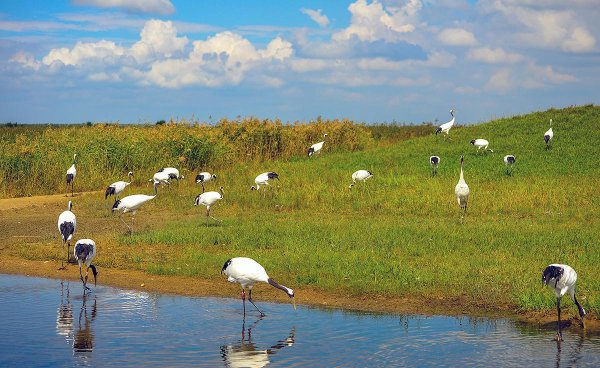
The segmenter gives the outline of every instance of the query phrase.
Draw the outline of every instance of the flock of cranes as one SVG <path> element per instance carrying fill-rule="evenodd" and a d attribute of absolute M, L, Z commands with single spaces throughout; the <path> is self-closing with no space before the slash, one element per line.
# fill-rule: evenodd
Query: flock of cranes
<path fill-rule="evenodd" d="M 105 199 L 113 194 L 116 199 L 111 211 L 119 213 L 119 217 L 132 234 L 136 213 L 143 205 L 156 197 L 159 185 L 170 185 L 170 180 L 185 179 L 176 168 L 162 168 L 149 180 L 154 185 L 154 195 L 136 194 L 120 198 L 120 194 L 131 184 L 133 172 L 128 173 L 129 181 L 117 181 L 106 188 Z M 228 281 L 240 284 L 242 291 L 242 300 L 245 313 L 246 288 L 248 292 L 248 300 L 259 312 L 263 317 L 264 313 L 252 301 L 252 288 L 257 283 L 266 283 L 285 292 L 291 298 L 295 310 L 294 291 L 270 278 L 263 267 L 251 258 L 237 257 L 226 261 L 220 272 L 228 277 Z M 560 264 L 551 264 L 543 271 L 542 282 L 545 286 L 554 284 L 554 289 L 557 299 L 558 327 L 557 338 L 559 342 L 562 338 L 560 322 L 560 301 L 563 295 L 568 292 L 578 308 L 582 325 L 586 313 L 575 297 L 575 283 L 578 276 L 571 266 Z M 96 283 L 97 269 L 92 263 L 96 255 L 96 243 L 90 239 L 81 239 L 74 245 L 74 255 L 79 267 L 81 280 L 85 291 L 90 289 L 87 284 L 89 270 L 91 269 Z M 202 205 L 206 207 L 206 225 L 210 218 L 221 221 L 211 215 L 211 207 L 224 198 L 224 187 L 220 186 L 219 191 L 205 191 L 205 183 L 214 180 L 218 177 L 208 172 L 200 172 L 195 178 L 195 182 L 202 185 L 202 192 L 194 200 L 194 206 Z M 71 240 L 76 229 L 76 218 L 72 211 L 73 203 L 69 201 L 67 210 L 61 213 L 58 220 L 58 228 L 61 235 L 63 251 L 66 244 L 67 264 L 69 261 L 69 249 Z M 467 211 L 470 189 L 464 178 L 464 155 L 460 156 L 460 176 L 455 188 L 455 193 L 463 222 Z M 250 189 L 258 191 L 261 187 L 271 187 L 270 180 L 279 180 L 279 174 L 269 171 L 258 175 Z M 353 173 L 350 189 L 359 182 L 364 182 L 374 176 L 369 170 L 358 170 Z M 75 153 L 72 166 L 67 170 L 66 179 L 67 186 L 66 195 L 70 184 L 73 197 L 77 157 Z M 450 121 L 439 126 L 436 131 L 436 135 L 440 133 L 445 134 L 445 139 L 449 139 L 449 133 L 455 122 L 454 109 L 449 111 L 452 117 Z M 322 150 L 329 134 L 324 134 L 323 141 L 311 145 L 307 152 L 309 158 Z M 477 148 L 477 152 L 488 152 L 489 141 L 480 138 L 469 141 Z M 512 167 L 516 161 L 515 155 L 507 155 L 503 157 L 507 175 L 512 175 Z M 432 176 L 436 176 L 441 157 L 433 155 L 428 159 L 432 169 Z M 544 134 L 546 149 L 550 149 L 553 135 L 551 118 L 550 127 Z M 126 213 L 131 213 L 131 225 L 127 224 L 121 216 Z M 66 268 L 61 260 L 61 269 Z M 85 278 L 82 270 L 85 264 Z"/>

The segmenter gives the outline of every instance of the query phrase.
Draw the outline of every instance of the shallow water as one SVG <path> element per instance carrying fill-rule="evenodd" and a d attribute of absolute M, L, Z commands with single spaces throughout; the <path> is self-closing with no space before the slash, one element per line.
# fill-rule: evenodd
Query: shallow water
<path fill-rule="evenodd" d="M 566 366 L 600 366 L 600 336 L 592 334 L 574 334 L 564 330 L 565 341 L 559 345 L 553 340 L 555 332 L 550 329 L 544 330 L 502 319 L 463 318 L 370 314 L 300 307 L 295 312 L 290 304 L 260 303 L 260 286 L 255 291 L 255 301 L 268 315 L 260 319 L 256 311 L 249 312 L 244 323 L 240 299 L 196 298 L 156 294 L 98 286 L 84 298 L 80 282 L 0 275 L 0 366 L 32 367 L 37 366 L 167 366 L 246 367 L 281 366 L 311 367 L 420 366 Z"/>

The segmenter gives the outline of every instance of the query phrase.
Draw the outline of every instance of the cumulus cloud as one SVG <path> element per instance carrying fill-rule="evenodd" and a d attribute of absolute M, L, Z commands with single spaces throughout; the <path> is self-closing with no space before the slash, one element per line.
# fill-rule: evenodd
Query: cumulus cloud
<path fill-rule="evenodd" d="M 477 44 L 477 41 L 473 33 L 461 28 L 446 28 L 439 33 L 437 37 L 443 44 L 453 46 L 472 46 Z"/>
<path fill-rule="evenodd" d="M 513 87 L 513 82 L 511 70 L 507 68 L 502 69 L 498 70 L 492 75 L 488 81 L 485 86 L 486 89 L 499 92 L 505 92 L 509 90 Z"/>
<path fill-rule="evenodd" d="M 384 40 L 390 42 L 394 42 L 402 39 L 402 34 L 413 32 L 415 29 L 416 16 L 422 5 L 421 0 L 410 0 L 404 5 L 400 7 L 384 7 L 383 4 L 376 0 L 370 3 L 366 0 L 359 0 L 349 5 L 348 9 L 352 15 L 350 25 L 346 28 L 334 34 L 332 38 L 334 41 L 347 40 L 355 37 L 362 41 L 369 41 Z"/>
<path fill-rule="evenodd" d="M 170 0 L 71 0 L 75 5 L 86 6 L 90 6 L 104 8 L 121 8 L 128 11 L 144 13 L 149 13 L 163 15 L 168 15 L 175 12 L 175 8 Z"/>
<path fill-rule="evenodd" d="M 65 48 L 61 48 L 53 49 L 42 59 L 42 63 L 46 65 L 51 65 L 57 63 L 62 63 L 63 65 L 72 66 L 80 65 L 87 62 L 97 62 L 112 63 L 116 58 L 125 54 L 125 48 L 118 46 L 112 41 L 101 40 L 101 41 L 91 43 L 77 42 L 75 46 L 71 49 Z"/>
<path fill-rule="evenodd" d="M 142 62 L 151 58 L 154 59 L 158 57 L 170 57 L 174 54 L 182 51 L 188 42 L 187 37 L 177 37 L 177 31 L 170 20 L 166 22 L 158 20 L 150 20 L 146 22 L 140 34 L 140 41 L 136 42 L 130 49 L 130 53 L 138 62 Z"/>
<path fill-rule="evenodd" d="M 301 11 L 302 13 L 307 15 L 315 22 L 320 26 L 322 27 L 326 27 L 329 23 L 329 18 L 325 15 L 323 14 L 321 9 L 314 10 L 312 9 L 302 8 Z"/>
<path fill-rule="evenodd" d="M 480 47 L 472 49 L 467 52 L 467 58 L 471 60 L 491 64 L 500 64 L 504 63 L 509 64 L 516 63 L 524 60 L 524 56 L 520 54 L 516 53 L 507 52 L 501 48 Z"/>
<path fill-rule="evenodd" d="M 541 88 L 553 85 L 574 82 L 578 79 L 570 74 L 556 71 L 549 65 L 542 66 L 530 61 L 525 64 L 525 66 L 517 69 L 511 69 L 507 67 L 498 70 L 494 72 L 484 87 L 491 91 L 503 93 L 515 88 Z"/>

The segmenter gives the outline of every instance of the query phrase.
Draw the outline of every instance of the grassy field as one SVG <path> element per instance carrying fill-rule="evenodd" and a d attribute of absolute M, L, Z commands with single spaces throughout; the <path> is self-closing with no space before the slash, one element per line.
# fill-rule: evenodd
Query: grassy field
<path fill-rule="evenodd" d="M 586 106 L 534 113 L 451 130 L 449 141 L 433 134 L 387 144 L 370 144 L 361 150 L 330 148 L 310 160 L 302 154 L 275 160 L 254 160 L 213 169 L 220 178 L 206 189 L 211 190 L 225 186 L 225 198 L 213 208 L 213 214 L 224 222 L 205 227 L 204 209 L 192 206 L 199 189 L 190 177 L 161 190 L 158 197 L 137 214 L 138 230 L 133 236 L 125 235 L 124 226 L 110 212 L 111 204 L 100 195 L 74 197 L 79 227 L 76 238 L 94 237 L 99 245 L 98 265 L 102 267 L 131 268 L 164 275 L 188 275 L 217 280 L 223 261 L 234 256 L 250 256 L 265 265 L 271 276 L 301 293 L 303 286 L 355 295 L 410 295 L 429 299 L 439 297 L 455 298 L 490 309 L 547 310 L 554 308 L 554 293 L 541 287 L 541 272 L 548 263 L 568 263 L 579 272 L 578 293 L 585 308 L 600 316 L 600 195 L 600 169 L 596 162 L 600 154 L 600 107 Z M 38 260 L 60 260 L 60 249 L 55 227 L 56 213 L 47 214 L 48 222 L 39 224 L 41 238 L 27 247 L 7 240 L 0 253 Z M 459 174 L 459 156 L 465 154 L 465 178 L 471 189 L 469 213 L 461 225 L 454 190 Z M 260 193 L 248 190 L 257 174 L 269 170 L 278 172 L 281 179 L 272 192 Z M 369 169 L 375 177 L 348 190 L 353 170 Z M 494 153 L 476 155 L 470 139 L 487 138 Z M 552 150 L 545 150 L 543 136 L 551 117 L 554 121 L 554 141 Z M 506 176 L 502 157 L 513 153 L 517 158 L 513 176 Z M 442 157 L 438 177 L 431 177 L 428 157 L 433 154 Z M 125 193 L 152 193 L 148 183 L 141 181 Z M 96 190 L 123 176 L 109 175 Z M 576 309 L 567 301 L 564 308 Z"/>

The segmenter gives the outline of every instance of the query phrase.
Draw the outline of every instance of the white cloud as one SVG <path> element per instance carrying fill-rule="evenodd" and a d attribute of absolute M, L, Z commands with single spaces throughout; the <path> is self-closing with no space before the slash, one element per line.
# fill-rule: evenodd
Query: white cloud
<path fill-rule="evenodd" d="M 406 4 L 401 7 L 390 7 L 385 8 L 379 1 L 375 0 L 371 3 L 366 0 L 358 0 L 349 5 L 348 9 L 352 15 L 351 20 L 351 24 L 346 28 L 334 34 L 331 38 L 336 41 L 348 40 L 355 37 L 362 41 L 371 41 L 384 40 L 390 42 L 395 42 L 402 39 L 402 34 L 415 31 L 415 18 L 422 5 L 421 0 L 409 0 Z"/>
<path fill-rule="evenodd" d="M 315 22 L 321 27 L 325 27 L 329 24 L 329 20 L 327 16 L 323 14 L 321 9 L 314 10 L 312 9 L 302 8 L 301 11 L 302 13 L 307 15 Z"/>
<path fill-rule="evenodd" d="M 437 37 L 443 44 L 453 46 L 472 46 L 477 44 L 477 41 L 473 33 L 461 28 L 446 28 L 439 33 Z"/>
<path fill-rule="evenodd" d="M 87 62 L 95 62 L 99 61 L 108 62 L 114 60 L 114 57 L 125 55 L 125 48 L 118 46 L 112 41 L 101 40 L 101 41 L 90 43 L 78 42 L 72 49 L 64 48 L 52 49 L 42 60 L 42 64 L 49 65 L 59 62 L 65 65 L 75 66 Z"/>
<path fill-rule="evenodd" d="M 478 48 L 472 49 L 467 52 L 467 58 L 471 60 L 491 64 L 499 64 L 503 63 L 510 64 L 518 62 L 524 60 L 524 56 L 520 54 L 516 53 L 507 52 L 501 48 L 496 48 L 482 47 Z"/>
<path fill-rule="evenodd" d="M 170 0 L 71 0 L 75 5 L 99 7 L 102 8 L 122 8 L 129 11 L 145 13 L 150 13 L 162 15 L 168 15 L 175 12 L 175 8 Z"/>
<path fill-rule="evenodd" d="M 174 53 L 181 52 L 188 42 L 187 37 L 177 37 L 177 31 L 170 20 L 166 22 L 158 20 L 150 20 L 146 22 L 140 34 L 140 41 L 136 42 L 131 48 L 130 53 L 139 63 L 151 59 L 155 59 L 158 57 L 171 57 Z"/>
<path fill-rule="evenodd" d="M 40 68 L 40 64 L 33 56 L 33 55 L 23 52 L 19 52 L 9 59 L 9 62 L 12 62 L 20 64 L 25 67 L 30 68 L 34 70 L 38 70 Z"/>
<path fill-rule="evenodd" d="M 505 92 L 509 90 L 513 87 L 513 83 L 511 70 L 507 68 L 503 68 L 495 72 L 491 77 L 485 86 L 486 89 L 498 92 Z"/>

